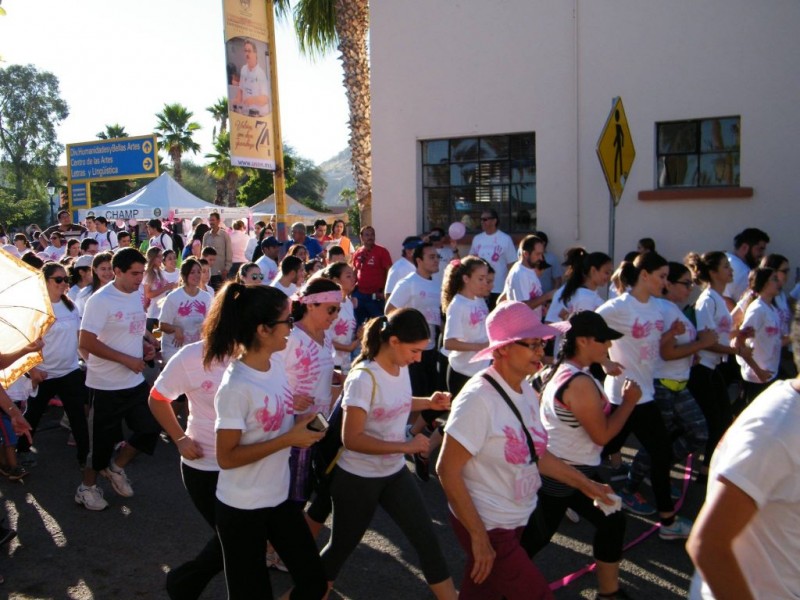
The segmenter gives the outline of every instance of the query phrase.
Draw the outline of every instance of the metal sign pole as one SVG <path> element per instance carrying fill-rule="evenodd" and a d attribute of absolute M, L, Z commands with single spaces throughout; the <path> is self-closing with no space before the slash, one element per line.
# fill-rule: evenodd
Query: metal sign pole
<path fill-rule="evenodd" d="M 611 258 L 613 263 L 616 264 L 614 259 L 615 243 L 615 217 L 616 203 L 613 195 L 609 193 L 609 251 L 608 253 Z"/>

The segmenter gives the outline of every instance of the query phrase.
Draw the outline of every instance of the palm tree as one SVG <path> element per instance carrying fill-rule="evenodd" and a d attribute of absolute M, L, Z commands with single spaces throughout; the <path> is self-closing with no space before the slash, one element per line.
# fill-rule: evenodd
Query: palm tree
<path fill-rule="evenodd" d="M 233 207 L 237 206 L 237 191 L 239 178 L 245 173 L 245 169 L 231 164 L 230 155 L 230 135 L 227 131 L 217 136 L 214 145 L 214 152 L 204 156 L 211 161 L 207 168 L 208 172 L 216 179 L 216 196 L 215 203 L 222 206 L 227 195 L 227 206 Z"/>
<path fill-rule="evenodd" d="M 125 130 L 124 126 L 117 123 L 111 125 L 107 124 L 105 126 L 105 130 L 97 133 L 96 136 L 99 139 L 103 139 L 105 140 L 112 139 L 129 137 L 129 134 Z"/>
<path fill-rule="evenodd" d="M 155 114 L 158 122 L 155 128 L 161 147 L 166 149 L 172 160 L 174 177 L 178 183 L 182 183 L 181 159 L 183 154 L 188 151 L 196 153 L 200 150 L 200 145 L 192 139 L 193 134 L 202 127 L 197 122 L 189 121 L 194 114 L 179 103 L 165 105 L 162 112 Z"/>
<path fill-rule="evenodd" d="M 295 27 L 301 51 L 311 56 L 319 56 L 335 48 L 339 51 L 344 73 L 344 84 L 348 101 L 350 134 L 349 143 L 358 204 L 361 212 L 361 224 L 371 224 L 372 184 L 371 158 L 370 77 L 367 42 L 369 26 L 369 13 L 368 0 L 298 0 L 294 10 Z M 275 10 L 279 17 L 287 14 L 290 8 L 290 0 L 275 0 Z"/>
<path fill-rule="evenodd" d="M 206 108 L 207 111 L 211 114 L 215 121 L 219 123 L 219 134 L 222 135 L 227 131 L 228 111 L 228 97 L 222 97 L 217 100 L 215 104 Z M 212 139 L 216 139 L 217 136 L 216 125 L 212 131 Z"/>

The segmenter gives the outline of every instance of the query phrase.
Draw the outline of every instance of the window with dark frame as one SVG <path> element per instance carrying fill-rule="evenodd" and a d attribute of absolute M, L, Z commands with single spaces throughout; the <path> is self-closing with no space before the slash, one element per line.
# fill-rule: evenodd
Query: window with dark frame
<path fill-rule="evenodd" d="M 711 187 L 740 187 L 740 116 L 735 116 L 700 119 L 657 123 L 657 184 L 659 189 Z"/>
<path fill-rule="evenodd" d="M 531 232 L 536 228 L 536 184 L 535 133 L 529 133 L 429 140 L 421 141 L 422 157 L 423 227 L 426 232 L 436 225 L 445 229 L 456 220 L 462 222 L 470 233 L 480 232 L 480 212 L 490 208 L 496 209 L 500 217 L 499 227 L 507 232 Z"/>

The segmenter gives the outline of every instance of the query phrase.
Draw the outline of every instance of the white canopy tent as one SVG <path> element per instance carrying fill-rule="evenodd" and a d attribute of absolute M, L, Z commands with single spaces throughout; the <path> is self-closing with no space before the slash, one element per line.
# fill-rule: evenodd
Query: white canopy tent
<path fill-rule="evenodd" d="M 287 211 L 286 220 L 289 225 L 295 222 L 302 222 L 306 225 L 311 227 L 317 219 L 323 219 L 327 221 L 329 225 L 336 219 L 341 219 L 348 223 L 348 218 L 346 214 L 323 213 L 313 210 L 286 194 L 286 205 Z M 249 208 L 255 220 L 256 219 L 267 217 L 271 217 L 275 215 L 275 196 L 271 194 L 266 199 Z"/>
<path fill-rule="evenodd" d="M 88 216 L 103 216 L 110 221 L 123 220 L 127 222 L 133 219 L 141 221 L 153 218 L 181 220 L 198 216 L 206 218 L 212 212 L 219 212 L 224 219 L 248 218 L 251 210 L 246 207 L 230 207 L 218 206 L 200 199 L 181 186 L 168 173 L 164 173 L 156 179 L 136 192 L 104 205 L 78 211 L 79 219 L 83 220 Z"/>

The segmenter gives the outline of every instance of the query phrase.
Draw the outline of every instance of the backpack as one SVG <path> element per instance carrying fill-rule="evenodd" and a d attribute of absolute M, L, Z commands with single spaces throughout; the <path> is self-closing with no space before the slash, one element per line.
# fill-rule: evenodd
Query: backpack
<path fill-rule="evenodd" d="M 177 256 L 182 256 L 182 251 L 185 246 L 183 238 L 177 231 L 173 230 L 172 235 L 173 250 L 175 251 Z"/>
<path fill-rule="evenodd" d="M 344 450 L 342 439 L 343 411 L 342 403 L 344 391 L 340 394 L 328 419 L 329 427 L 321 440 L 314 444 L 311 459 L 311 473 L 317 488 L 326 485 L 335 466 Z M 366 371 L 372 380 L 372 390 L 370 400 L 371 407 L 375 399 L 377 384 L 375 377 L 366 367 L 353 369 L 351 373 L 358 371 Z"/>
<path fill-rule="evenodd" d="M 696 330 L 697 326 L 697 318 L 696 307 L 694 303 L 690 303 L 682 311 L 684 315 L 692 324 Z"/>

